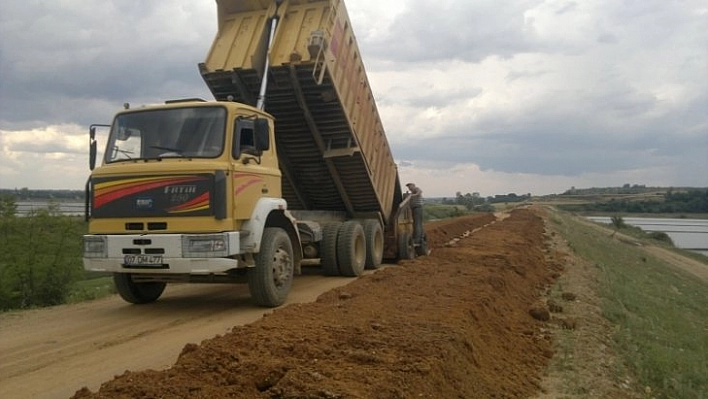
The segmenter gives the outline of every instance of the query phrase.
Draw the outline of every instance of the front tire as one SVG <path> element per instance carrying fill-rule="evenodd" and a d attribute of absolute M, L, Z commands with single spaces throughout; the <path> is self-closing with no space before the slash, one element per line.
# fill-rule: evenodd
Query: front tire
<path fill-rule="evenodd" d="M 155 302 L 162 294 L 167 284 L 163 282 L 148 282 L 138 283 L 134 282 L 130 273 L 114 273 L 113 276 L 114 284 L 120 296 L 127 302 L 134 304 L 145 304 Z"/>
<path fill-rule="evenodd" d="M 255 267 L 248 271 L 248 283 L 250 295 L 258 305 L 268 307 L 277 307 L 284 303 L 291 288 L 294 276 L 294 260 L 292 244 L 288 235 L 282 228 L 266 228 L 263 235 L 260 251 L 255 257 Z"/>

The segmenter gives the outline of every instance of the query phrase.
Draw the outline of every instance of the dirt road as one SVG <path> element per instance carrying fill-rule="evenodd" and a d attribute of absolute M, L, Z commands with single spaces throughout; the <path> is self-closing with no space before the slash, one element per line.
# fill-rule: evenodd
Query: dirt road
<path fill-rule="evenodd" d="M 246 285 L 171 285 L 157 303 L 146 306 L 131 306 L 116 296 L 76 305 L 61 306 L 45 309 L 0 314 L 0 398 L 68 398 L 84 386 L 95 390 L 104 382 L 128 370 L 163 369 L 172 365 L 185 344 L 194 343 L 226 333 L 234 326 L 250 323 L 260 318 L 270 310 L 251 305 Z M 327 290 L 352 282 L 350 278 L 325 277 L 313 270 L 309 274 L 297 278 L 287 303 L 311 302 Z"/>

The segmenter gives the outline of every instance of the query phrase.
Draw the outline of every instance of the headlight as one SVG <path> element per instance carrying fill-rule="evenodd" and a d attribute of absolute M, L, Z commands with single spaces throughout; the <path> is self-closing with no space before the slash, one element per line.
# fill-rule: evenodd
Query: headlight
<path fill-rule="evenodd" d="M 107 253 L 106 236 L 84 236 L 83 242 L 84 244 L 84 257 L 89 258 L 103 258 L 107 257 Z"/>
<path fill-rule="evenodd" d="M 183 257 L 225 257 L 229 255 L 229 247 L 226 235 L 220 234 L 217 235 L 183 236 Z"/>

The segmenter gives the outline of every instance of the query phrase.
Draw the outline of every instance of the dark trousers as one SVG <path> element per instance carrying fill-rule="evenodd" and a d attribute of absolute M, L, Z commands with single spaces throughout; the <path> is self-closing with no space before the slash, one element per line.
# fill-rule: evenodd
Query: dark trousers
<path fill-rule="evenodd" d="M 420 244 L 421 242 L 423 231 L 423 211 L 422 207 L 413 207 L 412 210 L 414 222 L 413 240 L 414 244 Z"/>

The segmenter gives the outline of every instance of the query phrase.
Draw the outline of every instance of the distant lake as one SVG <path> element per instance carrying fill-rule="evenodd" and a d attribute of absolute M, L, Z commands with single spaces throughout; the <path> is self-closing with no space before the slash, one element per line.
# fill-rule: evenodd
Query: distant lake
<path fill-rule="evenodd" d="M 47 201 L 20 201 L 16 203 L 17 207 L 17 214 L 20 216 L 25 216 L 30 213 L 38 211 L 42 209 L 47 209 L 49 202 Z M 84 215 L 84 203 L 76 202 L 57 202 L 59 208 L 59 212 L 65 215 L 77 216 Z"/>
<path fill-rule="evenodd" d="M 708 220 L 704 219 L 657 218 L 643 218 L 623 217 L 624 222 L 629 225 L 637 227 L 648 232 L 664 232 L 671 238 L 676 247 L 693 251 L 708 256 Z M 611 224 L 611 217 L 588 217 L 589 220 L 601 223 Z"/>

